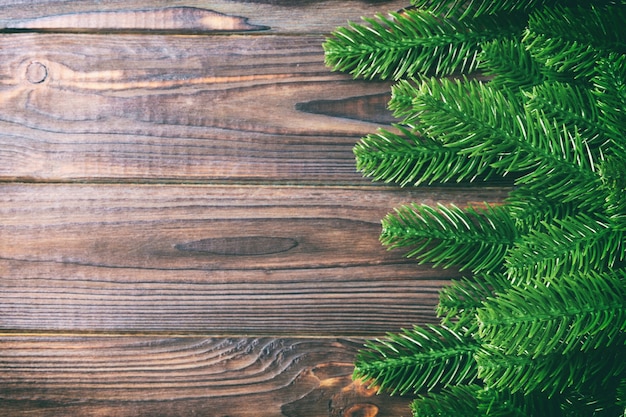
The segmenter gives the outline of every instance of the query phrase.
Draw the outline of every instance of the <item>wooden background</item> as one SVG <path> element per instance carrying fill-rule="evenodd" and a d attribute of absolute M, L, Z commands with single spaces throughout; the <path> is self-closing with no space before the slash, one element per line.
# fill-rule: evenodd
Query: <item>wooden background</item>
<path fill-rule="evenodd" d="M 388 398 L 351 379 L 353 357 L 365 340 L 404 327 L 433 321 L 438 288 L 456 273 L 417 266 L 397 252 L 384 250 L 378 241 L 380 219 L 399 204 L 411 202 L 467 204 L 501 200 L 506 190 L 486 187 L 401 189 L 371 182 L 355 172 L 352 147 L 360 137 L 392 121 L 385 108 L 390 84 L 354 81 L 325 67 L 321 45 L 328 32 L 352 19 L 405 6 L 408 1 L 313 1 L 262 0 L 172 1 L 0 0 L 0 407 L 2 416 L 189 416 L 384 417 L 409 415 L 407 398 Z"/>

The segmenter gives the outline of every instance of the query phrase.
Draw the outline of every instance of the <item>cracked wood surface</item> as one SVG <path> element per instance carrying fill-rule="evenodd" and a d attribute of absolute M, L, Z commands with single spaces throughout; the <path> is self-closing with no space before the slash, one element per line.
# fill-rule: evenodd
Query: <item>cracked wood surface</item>
<path fill-rule="evenodd" d="M 362 136 L 394 122 L 386 108 L 390 83 L 355 81 L 324 66 L 321 43 L 332 29 L 363 17 L 409 5 L 400 1 L 301 1 L 279 0 L 156 1 L 31 0 L 0 2 L 0 320 L 0 408 L 6 416 L 192 416 L 379 417 L 409 415 L 409 398 L 387 397 L 351 377 L 353 359 L 364 340 L 411 325 L 433 321 L 438 288 L 458 273 L 417 266 L 396 251 L 386 251 L 378 242 L 380 218 L 402 203 L 469 205 L 502 201 L 507 189 L 494 187 L 399 189 L 369 182 L 355 172 L 352 146 Z"/>

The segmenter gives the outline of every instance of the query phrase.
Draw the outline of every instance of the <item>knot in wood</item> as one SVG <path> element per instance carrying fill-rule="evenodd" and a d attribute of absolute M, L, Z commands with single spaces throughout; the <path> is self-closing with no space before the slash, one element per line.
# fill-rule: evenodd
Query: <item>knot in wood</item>
<path fill-rule="evenodd" d="M 344 411 L 344 417 L 377 417 L 379 409 L 375 404 L 369 404 L 357 404 Z"/>
<path fill-rule="evenodd" d="M 46 79 L 48 75 L 48 70 L 46 66 L 39 62 L 35 61 L 30 63 L 26 69 L 26 77 L 29 82 L 33 84 L 38 84 L 43 83 Z"/>

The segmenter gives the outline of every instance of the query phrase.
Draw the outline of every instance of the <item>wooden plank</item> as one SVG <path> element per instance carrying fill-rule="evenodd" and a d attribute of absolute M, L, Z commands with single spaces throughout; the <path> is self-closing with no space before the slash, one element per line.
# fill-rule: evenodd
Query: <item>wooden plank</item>
<path fill-rule="evenodd" d="M 165 332 L 248 335 L 266 334 L 373 335 L 432 320 L 439 287 L 456 272 L 434 270 L 405 259 L 400 251 L 386 251 L 378 241 L 380 219 L 394 207 L 407 202 L 472 204 L 503 199 L 506 189 L 418 189 L 412 190 L 357 188 L 228 186 L 34 185 L 4 184 L 0 186 L 0 287 L 0 330 L 9 331 Z"/>
<path fill-rule="evenodd" d="M 359 341 L 340 339 L 286 339 L 262 338 L 222 339 L 218 338 L 62 337 L 5 337 L 0 340 L 0 407 L 6 416 L 85 416 L 90 415 L 154 417 L 203 415 L 241 417 L 351 417 L 366 416 L 389 417 L 407 414 L 409 399 L 376 395 L 374 390 L 351 380 L 352 365 L 356 351 L 361 345 Z"/>
<path fill-rule="evenodd" d="M 77 32 L 98 30 L 109 33 L 116 31 L 169 31 L 202 33 L 216 30 L 256 30 L 263 29 L 271 33 L 308 33 L 327 34 L 338 26 L 346 24 L 348 20 L 358 20 L 362 16 L 371 16 L 376 13 L 403 8 L 409 4 L 408 0 L 374 1 L 340 0 L 331 2 L 312 0 L 213 0 L 209 2 L 198 0 L 152 0 L 102 1 L 86 0 L 33 0 L 26 2 L 10 2 L 0 8 L 0 29 L 60 30 Z"/>
<path fill-rule="evenodd" d="M 25 30 L 76 32 L 110 32 L 114 31 L 128 33 L 157 32 L 162 34 L 240 32 L 269 30 L 269 27 L 250 24 L 247 18 L 236 16 L 231 16 L 202 8 L 172 6 L 172 7 L 107 11 L 95 11 L 50 15 L 38 18 L 6 22 L 6 29 Z"/>
<path fill-rule="evenodd" d="M 246 181 L 350 184 L 368 182 L 355 172 L 352 148 L 359 138 L 392 120 L 385 109 L 390 84 L 357 82 L 344 75 L 332 74 L 323 64 L 322 38 L 318 36 L 196 36 L 4 34 L 0 39 L 0 179 L 38 181 L 114 180 L 151 181 Z"/>

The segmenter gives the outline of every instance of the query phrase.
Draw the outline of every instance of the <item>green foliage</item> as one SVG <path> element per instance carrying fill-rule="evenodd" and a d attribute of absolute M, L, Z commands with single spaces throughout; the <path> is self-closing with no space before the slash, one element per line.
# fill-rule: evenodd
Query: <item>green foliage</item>
<path fill-rule="evenodd" d="M 554 1 L 544 0 L 503 0 L 499 1 L 487 0 L 411 0 L 412 5 L 419 8 L 429 10 L 434 13 L 446 16 L 459 16 L 460 19 L 468 18 L 475 18 L 487 14 L 493 14 L 505 12 L 528 11 L 548 3 L 554 3 Z"/>
<path fill-rule="evenodd" d="M 594 94 L 590 89 L 576 84 L 561 82 L 547 82 L 535 84 L 532 90 L 525 93 L 528 100 L 525 105 L 528 110 L 547 119 L 553 119 L 566 127 L 568 131 L 578 131 L 579 135 L 585 139 L 585 144 L 593 150 L 608 147 L 605 129 L 606 124 L 601 121 L 599 111 Z"/>
<path fill-rule="evenodd" d="M 603 271 L 613 268 L 617 261 L 622 261 L 624 254 L 623 244 L 624 234 L 611 228 L 609 224 L 590 217 L 583 213 L 576 215 L 541 223 L 538 227 L 530 230 L 523 239 L 518 240 L 508 253 L 505 260 L 510 279 L 524 281 L 537 277 L 545 279 L 582 272 Z"/>
<path fill-rule="evenodd" d="M 436 327 L 431 326 L 406 330 L 398 334 L 389 334 L 386 339 L 367 343 L 367 350 L 361 351 L 357 358 L 354 377 L 370 379 L 381 390 L 386 390 L 393 394 L 416 393 L 424 389 L 429 390 L 472 382 L 476 378 L 477 370 L 473 355 L 478 346 L 473 339 L 466 337 L 454 330 L 442 326 Z"/>
<path fill-rule="evenodd" d="M 324 44 L 327 65 L 360 78 L 396 79 L 389 107 L 399 122 L 363 138 L 354 148 L 357 169 L 376 180 L 408 186 L 485 181 L 501 176 L 514 184 L 504 202 L 464 208 L 440 205 L 433 207 L 416 203 L 401 206 L 382 220 L 381 242 L 389 248 L 404 248 L 407 256 L 436 267 L 456 268 L 467 275 L 442 288 L 437 309 L 440 325 L 419 326 L 369 342 L 357 357 L 354 377 L 369 380 L 385 393 L 418 395 L 411 407 L 415 416 L 626 416 L 626 58 L 626 0 L 412 0 L 413 7 L 338 29 Z"/>
<path fill-rule="evenodd" d="M 590 272 L 583 273 L 571 272 L 550 280 L 543 279 L 521 285 L 517 285 L 499 293 L 497 297 L 486 297 L 476 314 L 479 325 L 478 338 L 485 344 L 501 347 L 499 351 L 506 355 L 529 355 L 533 359 L 556 352 L 566 354 L 573 350 L 587 351 L 600 349 L 612 345 L 626 329 L 626 271 L 618 270 L 613 272 L 601 273 Z"/>
<path fill-rule="evenodd" d="M 416 258 L 422 262 L 428 262 L 445 268 L 455 265 L 462 265 L 462 269 L 469 269 L 475 272 L 481 271 L 490 272 L 501 267 L 506 252 L 515 240 L 517 233 L 514 223 L 506 210 L 498 206 L 481 209 L 470 208 L 463 210 L 453 206 L 449 207 L 439 206 L 436 210 L 426 205 L 410 205 L 397 208 L 395 213 L 383 218 L 381 241 L 391 249 L 412 246 L 407 256 Z"/>
<path fill-rule="evenodd" d="M 489 159 L 477 157 L 471 158 L 443 145 L 440 141 L 435 140 L 423 134 L 418 134 L 415 128 L 400 125 L 396 125 L 398 132 L 381 129 L 377 133 L 366 136 L 354 147 L 357 169 L 366 175 L 380 181 L 397 183 L 402 186 L 411 185 L 417 186 L 423 183 L 472 181 L 478 178 L 485 178 L 491 175 L 492 170 L 489 164 Z"/>
<path fill-rule="evenodd" d="M 528 90 L 534 86 L 542 83 L 547 80 L 555 77 L 555 73 L 546 74 L 547 70 L 538 60 L 534 59 L 528 50 L 523 47 L 519 39 L 505 39 L 488 42 L 483 44 L 481 53 L 479 56 L 480 65 L 479 67 L 485 75 L 491 77 L 490 85 L 497 89 L 508 89 L 514 92 L 518 90 Z"/>
<path fill-rule="evenodd" d="M 478 408 L 479 401 L 477 397 L 481 389 L 478 385 L 464 385 L 460 386 L 455 386 L 445 389 L 438 393 L 431 393 L 427 395 L 422 395 L 410 405 L 415 416 L 423 417 L 480 417 L 485 414 L 480 414 Z"/>
<path fill-rule="evenodd" d="M 624 41 L 624 22 L 626 22 L 626 11 L 623 4 L 611 5 L 601 7 L 591 6 L 544 8 L 536 11 L 530 15 L 527 28 L 524 35 L 526 43 L 534 58 L 559 72 L 571 72 L 578 78 L 587 78 L 593 76 L 596 72 L 597 62 L 611 53 L 623 54 L 626 50 L 626 45 Z"/>
<path fill-rule="evenodd" d="M 598 73 L 592 80 L 594 84 L 595 88 L 592 90 L 596 98 L 597 105 L 599 112 L 599 119 L 604 127 L 608 139 L 612 141 L 611 145 L 615 150 L 620 151 L 623 156 L 626 145 L 624 138 L 626 137 L 626 55 L 612 53 L 598 62 Z"/>
<path fill-rule="evenodd" d="M 437 316 L 441 318 L 441 324 L 456 330 L 460 330 L 464 331 L 466 335 L 475 335 L 478 329 L 478 324 L 475 319 L 478 309 L 482 307 L 484 300 L 508 289 L 511 287 L 511 282 L 505 275 L 497 273 L 490 274 L 478 274 L 471 277 L 465 277 L 459 280 L 452 280 L 450 284 L 442 289 L 440 292 L 439 302 L 437 306 Z"/>
<path fill-rule="evenodd" d="M 619 383 L 617 390 L 617 401 L 618 405 L 622 406 L 626 411 L 626 378 L 622 378 Z"/>
<path fill-rule="evenodd" d="M 546 400 L 561 400 L 565 397 L 571 397 L 583 393 L 588 398 L 599 398 L 603 392 L 615 392 L 615 378 L 624 375 L 624 337 L 619 342 L 609 348 L 585 352 L 575 351 L 564 354 L 558 352 L 532 359 L 530 355 L 506 355 L 496 346 L 486 345 L 476 353 L 475 358 L 478 365 L 478 375 L 485 385 L 495 390 L 507 390 L 525 395 L 540 393 L 546 396 Z M 614 396 L 611 401 L 616 401 Z"/>
<path fill-rule="evenodd" d="M 350 73 L 357 77 L 368 79 L 375 78 L 396 80 L 426 72 L 438 75 L 447 75 L 457 71 L 473 71 L 478 64 L 477 57 L 482 42 L 509 37 L 521 29 L 516 20 L 505 16 L 488 16 L 475 21 L 468 22 L 450 17 L 443 17 L 424 9 L 407 9 L 401 12 L 392 12 L 387 16 L 380 14 L 373 18 L 364 18 L 364 24 L 351 23 L 346 27 L 338 28 L 333 37 L 328 39 L 324 44 L 326 64 L 336 70 Z"/>

